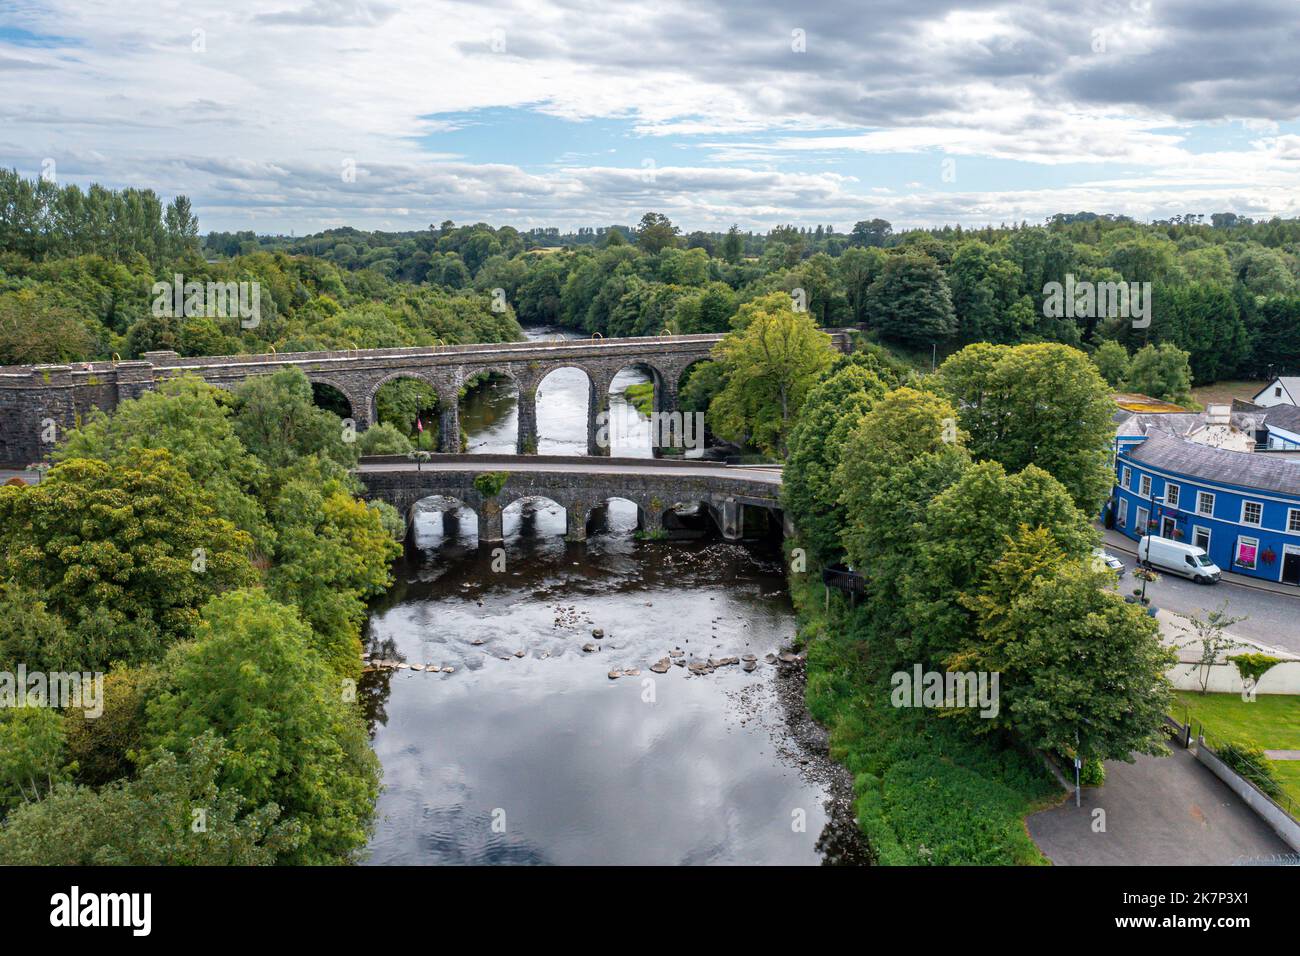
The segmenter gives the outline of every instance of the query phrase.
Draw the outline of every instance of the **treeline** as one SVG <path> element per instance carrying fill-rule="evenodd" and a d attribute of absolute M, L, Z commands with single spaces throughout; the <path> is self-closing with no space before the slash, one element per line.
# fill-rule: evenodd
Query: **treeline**
<path fill-rule="evenodd" d="M 761 235 L 731 231 L 684 235 L 663 216 L 649 212 L 634 229 L 619 227 L 550 235 L 546 246 L 513 228 L 445 223 L 421 232 L 383 233 L 344 229 L 300 239 L 208 236 L 209 249 L 247 252 L 262 245 L 326 259 L 345 269 L 380 272 L 391 279 L 487 294 L 499 288 L 524 324 L 552 324 L 605 336 L 727 331 L 741 305 L 777 290 L 793 295 L 821 326 L 862 325 L 877 339 L 905 353 L 946 355 L 971 342 L 1060 342 L 1093 350 L 1108 340 L 1135 352 L 1147 345 L 1168 344 L 1187 352 L 1195 383 L 1300 367 L 1300 220 L 1255 222 L 1227 213 L 1182 216 L 1152 224 L 1092 213 L 1057 215 L 1042 226 L 955 227 L 897 232 L 884 219 L 863 220 L 845 234 L 828 227 L 781 226 Z M 1150 323 L 1120 313 L 1052 314 L 1050 287 L 1071 277 L 1078 284 L 1151 283 Z"/>
<path fill-rule="evenodd" d="M 185 196 L 174 200 L 165 211 L 153 193 L 128 190 L 119 193 L 93 187 L 88 194 L 3 174 L 1 184 L 13 194 L 0 212 L 0 364 L 29 364 L 137 357 L 149 350 L 172 349 L 185 356 L 383 347 L 511 341 L 523 336 L 508 302 L 494 305 L 490 296 L 467 288 L 396 281 L 373 269 L 351 270 L 314 256 L 259 251 L 211 262 L 200 256 L 194 224 Z M 230 307 L 205 310 L 199 315 L 176 315 L 155 289 L 155 283 L 172 284 L 178 274 L 185 283 L 257 283 L 258 315 L 250 321 Z M 37 218 L 48 225 L 34 232 L 27 196 L 40 197 L 49 213 Z M 82 218 L 57 212 L 63 208 L 93 210 Z M 174 229 L 168 224 L 174 219 L 189 224 Z"/>
<path fill-rule="evenodd" d="M 177 378 L 70 433 L 54 455 L 56 463 L 35 486 L 16 480 L 0 490 L 0 673 L 104 675 L 102 693 L 70 701 L 19 696 L 0 707 L 0 865 L 323 864 L 352 861 L 367 842 L 380 773 L 356 694 L 366 600 L 387 588 L 403 522 L 392 507 L 361 501 L 353 474 L 358 445 L 338 418 L 313 405 L 311 386 L 299 370 L 250 379 L 230 395 L 191 377 Z"/>

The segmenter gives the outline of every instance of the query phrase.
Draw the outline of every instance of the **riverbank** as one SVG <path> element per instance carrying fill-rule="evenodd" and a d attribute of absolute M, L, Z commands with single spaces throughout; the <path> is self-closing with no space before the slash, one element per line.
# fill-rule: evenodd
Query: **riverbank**
<path fill-rule="evenodd" d="M 870 644 L 857 616 L 836 592 L 827 605 L 823 586 L 814 574 L 788 573 L 791 599 L 797 615 L 799 644 L 807 654 L 806 706 L 809 713 L 829 731 L 829 757 L 843 765 L 852 777 L 853 805 L 860 828 L 878 865 L 1044 865 L 1047 861 L 1029 836 L 1024 817 L 1059 802 L 1063 792 L 1035 757 L 1000 739 L 972 737 L 959 723 L 922 708 L 894 708 L 890 703 L 890 674 L 872 661 Z"/>

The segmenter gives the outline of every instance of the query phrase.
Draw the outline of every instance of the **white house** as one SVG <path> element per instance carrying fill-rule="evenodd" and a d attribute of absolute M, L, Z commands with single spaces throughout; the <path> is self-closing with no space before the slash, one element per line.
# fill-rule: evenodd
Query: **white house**
<path fill-rule="evenodd" d="M 1251 400 L 1253 404 L 1266 407 L 1281 404 L 1300 405 L 1300 376 L 1276 377 L 1269 385 L 1259 391 Z"/>

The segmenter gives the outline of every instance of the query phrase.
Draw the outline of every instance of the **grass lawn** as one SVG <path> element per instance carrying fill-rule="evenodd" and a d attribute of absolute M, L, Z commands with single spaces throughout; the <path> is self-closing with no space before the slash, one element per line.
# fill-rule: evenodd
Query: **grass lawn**
<path fill-rule="evenodd" d="M 1254 702 L 1245 702 L 1236 694 L 1201 694 L 1189 691 L 1177 691 L 1170 713 L 1177 720 L 1186 722 L 1188 710 L 1194 723 L 1203 721 L 1210 737 L 1249 743 L 1267 750 L 1300 750 L 1300 695 L 1259 695 Z M 1270 761 L 1288 795 L 1300 804 L 1300 761 Z"/>
<path fill-rule="evenodd" d="M 1196 402 L 1203 406 L 1210 404 L 1230 404 L 1234 398 L 1249 401 L 1268 382 L 1236 381 L 1220 381 L 1210 385 L 1193 387 L 1192 394 Z"/>

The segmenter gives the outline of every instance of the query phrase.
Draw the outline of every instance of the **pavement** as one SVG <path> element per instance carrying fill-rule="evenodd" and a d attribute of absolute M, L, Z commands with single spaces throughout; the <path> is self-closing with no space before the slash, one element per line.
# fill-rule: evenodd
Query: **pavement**
<path fill-rule="evenodd" d="M 1061 805 L 1026 817 L 1030 837 L 1055 865 L 1229 865 L 1253 858 L 1268 858 L 1295 852 L 1211 771 L 1175 742 L 1168 757 L 1139 756 L 1133 765 L 1119 761 L 1107 762 L 1105 786 L 1083 789 L 1080 808 L 1075 807 L 1073 793 Z M 1093 830 L 1103 822 L 1105 830 Z"/>
<path fill-rule="evenodd" d="M 1228 571 L 1221 570 L 1221 582 L 1243 587 L 1285 595 L 1294 598 L 1300 598 L 1300 587 L 1279 582 L 1265 580 Z M 1136 558 L 1137 542 L 1116 530 L 1102 528 L 1105 546 L 1108 551 L 1118 550 Z"/>

